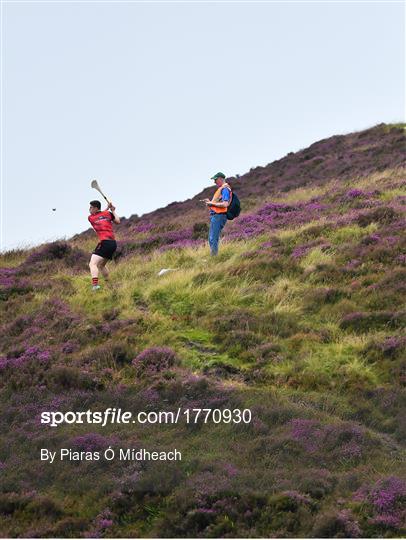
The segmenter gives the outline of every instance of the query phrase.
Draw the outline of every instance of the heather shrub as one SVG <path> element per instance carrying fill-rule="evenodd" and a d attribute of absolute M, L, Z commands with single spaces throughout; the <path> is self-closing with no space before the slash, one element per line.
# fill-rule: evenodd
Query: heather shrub
<path fill-rule="evenodd" d="M 390 328 L 400 328 L 406 325 L 406 312 L 394 312 L 378 311 L 376 312 L 359 312 L 351 313 L 343 317 L 340 323 L 340 327 L 343 329 L 361 333 L 370 331 L 375 329 Z"/>
<path fill-rule="evenodd" d="M 93 367 L 95 364 L 99 367 L 115 367 L 120 368 L 127 365 L 130 365 L 134 356 L 133 350 L 131 346 L 124 343 L 120 344 L 116 344 L 113 340 L 105 342 L 106 343 L 93 348 L 90 352 L 83 353 L 80 358 L 80 363 L 85 366 Z"/>
<path fill-rule="evenodd" d="M 365 261 L 369 261 L 377 263 L 386 264 L 392 264 L 398 254 L 400 250 L 396 249 L 396 247 L 384 245 L 376 245 L 364 251 L 363 258 Z"/>
<path fill-rule="evenodd" d="M 70 253 L 72 249 L 66 242 L 54 242 L 44 246 L 42 249 L 33 252 L 25 261 L 30 264 L 43 260 L 47 260 L 62 259 Z"/>
<path fill-rule="evenodd" d="M 44 342 L 53 341 L 57 338 L 59 342 L 69 339 L 78 328 L 80 319 L 77 315 L 73 313 L 65 303 L 58 299 L 53 299 L 44 301 L 34 312 L 18 316 L 11 322 L 3 326 L 4 339 L 3 344 L 7 347 L 19 345 L 27 347 L 39 343 L 42 348 Z"/>
<path fill-rule="evenodd" d="M 119 330 L 123 330 L 128 335 L 131 331 L 139 331 L 143 325 L 142 319 L 116 319 L 114 320 L 109 320 L 98 323 L 96 323 L 89 328 L 88 329 L 87 336 L 93 338 L 107 337 L 116 334 Z"/>
<path fill-rule="evenodd" d="M 363 353 L 366 359 L 370 362 L 374 362 L 381 361 L 385 359 L 393 360 L 400 357 L 406 348 L 406 337 L 402 336 L 388 336 L 381 340 L 374 338 L 366 344 L 363 350 Z"/>
<path fill-rule="evenodd" d="M 225 363 L 221 362 L 214 362 L 207 366 L 203 367 L 203 373 L 206 375 L 223 378 L 232 378 L 236 376 L 240 375 L 241 371 L 240 369 L 230 364 Z"/>
<path fill-rule="evenodd" d="M 61 365 L 52 367 L 46 374 L 46 379 L 49 387 L 56 391 L 64 391 L 74 389 L 102 389 L 102 384 L 94 379 L 90 373 L 83 372 L 77 368 L 68 366 Z"/>
<path fill-rule="evenodd" d="M 282 260 L 283 258 L 272 253 L 270 257 L 257 257 L 251 260 L 245 260 L 232 267 L 229 273 L 230 276 L 237 276 L 252 278 L 263 282 L 264 283 L 272 283 L 277 276 L 284 275 L 290 275 L 294 276 L 302 273 L 302 270 L 295 260 L 291 259 Z"/>
<path fill-rule="evenodd" d="M 385 384 L 368 393 L 368 401 L 365 401 L 364 411 L 366 411 L 364 415 L 363 421 L 373 426 L 379 426 L 379 430 L 383 432 L 390 433 L 395 439 L 401 443 L 406 437 L 406 420 L 404 414 L 404 410 L 406 406 L 406 392 L 404 388 L 406 380 L 406 362 L 401 360 L 399 365 L 388 369 L 386 365 L 383 368 L 389 383 L 395 382 L 396 386 Z M 374 415 L 371 411 L 377 411 Z"/>
<path fill-rule="evenodd" d="M 129 473 L 123 477 L 119 484 L 119 489 L 112 494 L 109 506 L 112 513 L 112 517 L 118 519 L 127 518 L 146 520 L 149 516 L 148 508 L 158 505 L 162 503 L 162 498 L 167 496 L 183 481 L 185 474 L 178 463 L 163 463 L 158 461 L 152 464 L 147 464 L 142 470 L 136 469 L 131 469 Z"/>
<path fill-rule="evenodd" d="M 74 313 L 68 304 L 57 298 L 47 300 L 42 304 L 40 308 L 35 314 L 34 324 L 40 327 L 47 327 L 47 333 L 52 332 L 60 335 L 63 331 L 71 331 L 77 328 L 80 322 L 80 316 Z"/>
<path fill-rule="evenodd" d="M 210 326 L 215 331 L 222 334 L 227 332 L 240 330 L 241 331 L 253 331 L 258 328 L 258 319 L 253 312 L 243 309 L 234 309 L 217 316 L 213 318 Z"/>
<path fill-rule="evenodd" d="M 244 382 L 249 385 L 264 384 L 272 383 L 274 380 L 272 374 L 268 371 L 263 363 L 259 362 L 248 367 L 243 370 L 242 373 Z M 241 353 L 240 358 L 245 362 L 252 362 L 251 358 L 249 353 Z"/>
<path fill-rule="evenodd" d="M 282 338 L 286 338 L 290 336 L 299 332 L 301 328 L 299 320 L 297 315 L 288 311 L 278 311 L 269 313 L 266 317 L 263 324 L 263 331 L 273 334 Z"/>
<path fill-rule="evenodd" d="M 369 262 L 368 266 L 380 267 L 378 265 L 388 264 L 392 266 L 404 251 L 404 247 L 401 242 L 401 237 L 390 235 L 386 236 L 379 234 L 371 234 L 361 240 L 360 244 L 343 249 L 343 255 L 348 259 L 358 260 L 365 264 Z"/>
<path fill-rule="evenodd" d="M 339 283 L 343 281 L 345 274 L 342 268 L 338 267 L 334 264 L 326 263 L 321 263 L 312 268 L 312 266 L 307 268 L 305 275 L 309 277 L 312 282 L 320 283 L 335 286 Z"/>
<path fill-rule="evenodd" d="M 338 511 L 332 510 L 325 513 L 322 513 L 317 516 L 312 532 L 311 531 L 312 536 L 319 538 L 357 538 L 362 536 L 362 532 L 358 522 L 355 518 L 350 510 L 344 510 Z"/>
<path fill-rule="evenodd" d="M 379 234 L 374 233 L 369 235 L 368 235 L 361 238 L 360 243 L 361 246 L 368 246 L 378 244 L 381 238 Z"/>
<path fill-rule="evenodd" d="M 267 496 L 257 493 L 242 493 L 229 489 L 201 497 L 198 503 L 187 493 L 183 497 L 179 494 L 170 501 L 169 514 L 158 521 L 155 530 L 157 535 L 164 532 L 170 536 L 195 537 L 213 537 L 217 538 L 238 536 L 247 537 L 270 537 L 282 530 L 284 535 L 291 536 L 310 520 L 312 505 L 308 498 L 296 492 L 285 492 Z"/>
<path fill-rule="evenodd" d="M 129 241 L 125 240 L 127 241 L 122 241 L 118 242 L 116 251 L 113 256 L 113 259 L 115 262 L 120 261 L 124 258 L 141 251 L 140 242 Z M 157 246 L 159 243 L 157 241 Z"/>
<path fill-rule="evenodd" d="M 132 364 L 136 369 L 138 375 L 155 373 L 166 370 L 178 364 L 179 362 L 175 352 L 171 349 L 167 347 L 151 347 L 141 352 L 132 362 Z"/>
<path fill-rule="evenodd" d="M 332 492 L 337 482 L 336 478 L 328 469 L 305 469 L 302 473 L 299 479 L 299 488 L 301 492 L 309 494 L 312 497 L 316 499 L 321 499 Z"/>
<path fill-rule="evenodd" d="M 247 351 L 256 346 L 260 344 L 263 340 L 256 334 L 248 330 L 232 330 L 228 332 L 223 334 L 219 334 L 218 337 L 222 342 L 222 348 L 230 355 L 237 355 L 243 351 Z"/>
<path fill-rule="evenodd" d="M 19 295 L 24 295 L 28 293 L 33 290 L 33 286 L 32 282 L 25 278 L 21 278 L 19 275 L 19 268 L 0 268 L 0 301 L 7 301 L 12 298 Z"/>
<path fill-rule="evenodd" d="M 209 227 L 207 223 L 205 222 L 198 222 L 193 225 L 192 239 L 194 240 L 201 239 L 205 239 L 208 237 Z"/>
<path fill-rule="evenodd" d="M 285 424 L 294 418 L 297 414 L 297 408 L 291 404 L 283 404 L 276 402 L 271 405 L 266 406 L 261 404 L 257 404 L 252 407 L 252 413 L 254 418 L 258 418 L 265 423 L 270 426 L 279 426 Z M 265 446 L 264 450 L 267 451 Z"/>
<path fill-rule="evenodd" d="M 97 515 L 93 522 L 93 527 L 84 535 L 88 538 L 96 538 L 108 536 L 108 531 L 113 525 L 112 513 L 108 507 L 101 512 Z"/>
<path fill-rule="evenodd" d="M 323 341 L 322 337 L 318 333 L 312 332 L 307 333 L 305 332 L 299 332 L 289 337 L 286 341 L 286 345 L 288 346 L 290 357 L 294 356 L 300 351 L 308 349 L 313 349 L 315 344 L 320 343 Z"/>
<path fill-rule="evenodd" d="M 46 369 L 44 365 L 40 368 L 19 370 L 13 370 L 8 372 L 6 377 L 2 377 L 0 380 L 0 386 L 6 387 L 13 392 L 18 392 L 35 387 L 44 387 L 45 385 Z"/>
<path fill-rule="evenodd" d="M 386 292 L 371 287 L 370 289 L 365 291 L 363 306 L 366 311 L 387 311 L 391 309 L 398 304 L 399 294 L 394 290 Z"/>
<path fill-rule="evenodd" d="M 313 454 L 321 451 L 329 455 L 334 459 L 345 460 L 357 460 L 363 457 L 365 451 L 372 442 L 364 429 L 355 424 L 350 423 L 330 424 L 322 425 L 317 420 L 299 418 L 289 421 L 290 432 L 290 436 L 293 440 L 298 442 L 308 453 Z"/>
<path fill-rule="evenodd" d="M 371 444 L 371 440 L 363 428 L 355 424 L 346 423 L 336 425 L 332 424 L 324 427 L 324 445 L 325 450 L 340 459 L 349 460 L 359 459 L 363 456 L 367 447 Z"/>
<path fill-rule="evenodd" d="M 208 377 L 196 375 L 186 375 L 183 379 L 182 383 L 183 389 L 183 394 L 181 397 L 184 402 L 193 401 L 212 402 L 214 407 L 217 402 L 218 404 L 225 403 L 229 398 L 227 388 L 214 384 Z"/>
<path fill-rule="evenodd" d="M 397 212 L 391 207 L 386 207 L 382 206 L 368 212 L 359 216 L 356 221 L 360 227 L 365 227 L 372 223 L 388 224 L 396 220 L 399 216 Z"/>
<path fill-rule="evenodd" d="M 141 240 L 136 243 L 129 243 L 127 249 L 127 253 L 131 253 L 133 251 L 140 253 L 148 253 L 162 245 L 163 241 L 162 237 L 158 235 L 155 235 L 148 238 Z"/>
<path fill-rule="evenodd" d="M 103 450 L 116 443 L 117 441 L 115 438 L 109 437 L 96 433 L 91 432 L 73 437 L 69 439 L 67 443 L 68 447 L 72 447 L 74 450 L 90 452 L 99 451 Z"/>
<path fill-rule="evenodd" d="M 63 511 L 57 503 L 51 498 L 47 496 L 41 496 L 39 497 L 35 497 L 29 502 L 25 508 L 25 511 L 38 517 L 48 517 L 54 519 L 63 516 Z"/>
<path fill-rule="evenodd" d="M 49 279 L 44 275 L 38 275 L 36 281 L 32 284 L 35 291 L 39 290 L 48 291 L 52 289 L 53 296 L 58 297 L 72 297 L 76 292 L 75 281 L 74 283 L 75 278 L 71 275 L 68 274 L 62 277 L 61 274 L 55 274 L 59 277 L 54 277 Z M 79 274 L 79 270 L 77 273 Z"/>
<path fill-rule="evenodd" d="M 319 311 L 319 316 L 323 317 L 326 321 L 330 321 L 339 322 L 346 316 L 350 315 L 358 308 L 359 304 L 353 299 L 344 298 L 330 304 L 321 304 Z"/>
<path fill-rule="evenodd" d="M 42 349 L 36 346 L 31 346 L 33 347 L 28 347 L 15 355 L 6 357 L 0 357 L 0 371 L 7 369 L 11 369 L 23 368 L 32 364 L 43 365 L 48 364 L 51 359 L 52 355 L 51 351 Z"/>
<path fill-rule="evenodd" d="M 56 538 L 77 537 L 83 537 L 82 535 L 86 528 L 88 523 L 86 518 L 76 517 L 72 517 L 68 516 L 70 517 L 65 517 L 57 522 L 56 524 L 42 530 L 38 535 L 39 536 L 35 535 L 35 532 L 27 533 L 27 538 L 44 537 Z"/>
<path fill-rule="evenodd" d="M 406 516 L 405 506 L 406 500 L 406 482 L 401 478 L 394 476 L 384 477 L 372 484 L 364 484 L 354 493 L 354 500 L 362 503 L 362 509 L 366 514 L 369 531 L 386 529 L 405 530 Z"/>
<path fill-rule="evenodd" d="M 181 400 L 186 401 L 184 393 L 184 385 L 182 380 L 178 373 L 173 373 L 171 372 L 167 373 L 163 372 L 162 375 L 155 383 L 152 387 L 153 390 L 156 391 L 161 401 L 165 401 L 171 404 L 177 403 Z"/>
<path fill-rule="evenodd" d="M 298 234 L 297 238 L 304 241 L 310 241 L 314 239 L 322 237 L 330 232 L 332 228 L 332 224 L 317 224 L 315 225 L 308 226 Z"/>
<path fill-rule="evenodd" d="M 9 336 L 13 338 L 13 342 L 16 342 L 15 338 L 27 330 L 33 324 L 34 318 L 32 315 L 19 315 L 12 321 L 6 325 L 2 325 L 2 332 L 4 336 Z"/>
<path fill-rule="evenodd" d="M 224 405 L 229 402 L 231 396 L 227 388 L 220 387 L 211 379 L 205 376 L 192 375 L 180 372 L 174 373 L 169 373 L 169 377 L 165 377 L 165 372 L 156 382 L 153 388 L 158 392 L 161 400 L 172 404 L 177 403 L 189 407 L 203 407 L 220 408 Z M 200 424 L 189 424 L 189 427 L 197 426 Z"/>
<path fill-rule="evenodd" d="M 87 520 L 83 518 L 73 517 L 65 517 L 52 524 L 48 523 L 44 524 L 43 520 L 39 520 L 39 524 L 35 527 L 29 529 L 25 529 L 24 536 L 28 538 L 61 538 L 82 537 L 87 525 Z M 79 534 L 82 533 L 82 536 Z"/>
<path fill-rule="evenodd" d="M 342 245 L 339 254 L 339 260 L 342 264 L 346 263 L 345 270 L 354 272 L 362 270 L 362 264 L 365 270 L 369 268 L 375 268 L 379 265 L 387 264 L 392 265 L 396 264 L 397 258 L 400 257 L 404 249 L 401 242 L 401 237 L 397 237 L 390 234 L 383 236 L 380 234 L 375 233 L 363 238 L 359 244 L 352 244 Z"/>
<path fill-rule="evenodd" d="M 300 259 L 304 258 L 308 260 L 304 265 L 308 265 L 322 262 L 321 259 L 325 260 L 324 252 L 328 250 L 331 246 L 329 242 L 322 237 L 321 238 L 302 244 L 296 245 L 293 249 L 291 253 L 291 257 L 295 259 Z"/>
<path fill-rule="evenodd" d="M 102 317 L 104 321 L 113 321 L 117 319 L 120 313 L 120 309 L 116 307 L 111 307 L 107 309 L 102 313 Z"/>
<path fill-rule="evenodd" d="M 394 269 L 385 273 L 384 277 L 375 284 L 376 288 L 385 291 L 386 294 L 392 290 L 398 294 L 401 293 L 406 293 L 406 269 Z"/>
<path fill-rule="evenodd" d="M 265 365 L 269 362 L 277 363 L 282 360 L 281 349 L 279 344 L 271 342 L 266 343 L 262 343 L 256 346 L 254 346 L 242 354 L 242 358 L 250 361 L 254 361 L 260 366 Z"/>
<path fill-rule="evenodd" d="M 337 302 L 348 295 L 343 289 L 332 287 L 322 287 L 320 288 L 309 288 L 306 292 L 303 299 L 303 304 L 306 309 L 310 311 L 318 311 L 321 305 L 326 304 L 333 304 Z"/>
<path fill-rule="evenodd" d="M 71 354 L 78 351 L 80 347 L 79 343 L 77 341 L 73 340 L 69 340 L 61 344 L 61 352 L 64 354 Z"/>
<path fill-rule="evenodd" d="M 377 310 L 388 310 L 399 304 L 399 295 L 404 295 L 406 292 L 406 271 L 402 269 L 394 269 L 394 270 L 386 272 L 382 279 L 377 279 L 370 284 L 365 283 L 367 286 L 364 292 L 366 297 L 365 307 L 370 311 Z"/>
<path fill-rule="evenodd" d="M 24 509 L 29 503 L 32 498 L 28 495 L 12 492 L 8 493 L 0 493 L 0 514 L 7 516 L 12 514 L 17 511 Z"/>
<path fill-rule="evenodd" d="M 23 265 L 24 271 L 28 272 L 32 270 L 32 266 L 47 261 L 61 261 L 67 268 L 74 269 L 85 269 L 88 261 L 88 256 L 85 252 L 78 248 L 70 246 L 67 242 L 58 241 L 46 245 L 41 249 L 35 251 L 29 255 Z"/>
<path fill-rule="evenodd" d="M 138 479 L 135 488 L 138 498 L 142 499 L 147 495 L 151 496 L 154 495 L 166 496 L 178 485 L 181 483 L 185 476 L 184 472 L 179 463 L 161 463 L 157 462 L 145 467 Z"/>

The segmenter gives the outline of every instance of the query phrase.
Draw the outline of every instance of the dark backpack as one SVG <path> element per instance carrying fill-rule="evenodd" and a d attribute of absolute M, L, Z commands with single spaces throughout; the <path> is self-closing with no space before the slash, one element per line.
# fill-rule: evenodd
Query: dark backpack
<path fill-rule="evenodd" d="M 236 193 L 232 191 L 232 197 L 231 202 L 227 209 L 227 213 L 226 215 L 228 220 L 232 220 L 239 216 L 239 215 L 241 211 L 241 206 L 240 201 Z"/>

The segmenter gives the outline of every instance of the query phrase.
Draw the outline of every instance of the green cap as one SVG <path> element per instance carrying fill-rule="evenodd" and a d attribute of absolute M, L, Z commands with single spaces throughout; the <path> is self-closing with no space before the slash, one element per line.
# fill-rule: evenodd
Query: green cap
<path fill-rule="evenodd" d="M 214 180 L 215 180 L 219 178 L 221 178 L 225 179 L 226 177 L 223 172 L 219 172 L 217 173 L 212 177 L 210 178 Z"/>

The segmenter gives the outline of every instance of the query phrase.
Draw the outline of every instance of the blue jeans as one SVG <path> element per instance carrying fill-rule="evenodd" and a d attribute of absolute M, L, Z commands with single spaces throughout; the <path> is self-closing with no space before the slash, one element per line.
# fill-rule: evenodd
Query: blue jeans
<path fill-rule="evenodd" d="M 210 224 L 208 240 L 211 251 L 211 255 L 217 255 L 218 251 L 218 246 L 221 232 L 227 220 L 226 213 L 220 213 L 210 216 Z"/>

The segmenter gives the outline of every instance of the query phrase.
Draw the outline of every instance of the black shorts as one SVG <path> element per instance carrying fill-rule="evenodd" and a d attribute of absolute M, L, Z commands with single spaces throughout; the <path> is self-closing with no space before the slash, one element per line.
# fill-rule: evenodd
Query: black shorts
<path fill-rule="evenodd" d="M 92 254 L 94 254 L 104 258 L 107 259 L 111 260 L 113 255 L 117 248 L 117 242 L 114 240 L 102 240 L 96 247 Z"/>

